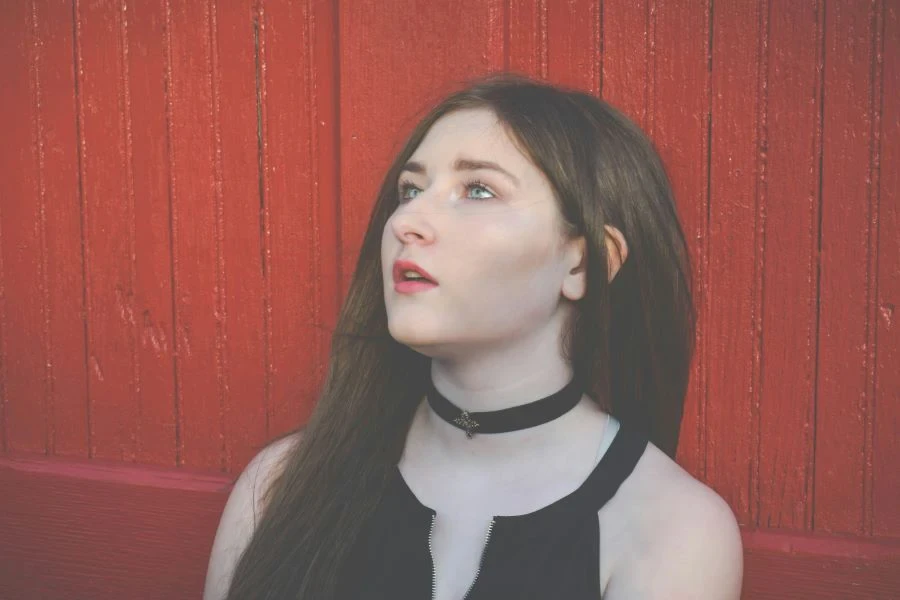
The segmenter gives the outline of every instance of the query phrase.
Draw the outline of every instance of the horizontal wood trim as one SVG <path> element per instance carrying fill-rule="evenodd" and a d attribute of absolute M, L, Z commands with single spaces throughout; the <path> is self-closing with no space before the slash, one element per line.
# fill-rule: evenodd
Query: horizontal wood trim
<path fill-rule="evenodd" d="M 0 598 L 83 599 L 99 600 L 128 598 L 157 599 L 199 599 L 202 593 L 209 553 L 230 484 L 230 478 L 178 469 L 116 465 L 98 461 L 65 461 L 57 459 L 0 458 L 0 585 Z"/>
<path fill-rule="evenodd" d="M 796 555 L 818 555 L 824 557 L 881 560 L 900 560 L 900 538 L 863 538 L 852 536 L 844 536 L 820 534 L 813 535 L 781 530 L 755 530 L 742 532 L 744 548 L 752 551 Z"/>
<path fill-rule="evenodd" d="M 103 600 L 107 598 L 194 599 L 201 597 L 208 556 L 220 515 L 232 483 L 232 477 L 186 469 L 167 469 L 139 465 L 125 466 L 107 461 L 76 461 L 34 456 L 0 457 L 0 489 L 4 490 L 0 510 L 0 598 L 55 598 Z M 811 535 L 771 530 L 743 531 L 745 554 L 744 600 L 813 598 L 851 600 L 900 598 L 900 540 Z"/>
<path fill-rule="evenodd" d="M 893 600 L 900 597 L 900 539 L 874 539 L 768 530 L 742 531 L 743 544 L 745 551 L 743 600 L 794 600 L 801 599 L 832 600 Z"/>

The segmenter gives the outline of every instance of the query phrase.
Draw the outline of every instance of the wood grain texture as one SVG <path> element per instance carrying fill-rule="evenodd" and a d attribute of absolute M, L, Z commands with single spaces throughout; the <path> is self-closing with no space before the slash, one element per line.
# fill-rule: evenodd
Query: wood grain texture
<path fill-rule="evenodd" d="M 759 397 L 760 433 L 761 438 L 758 489 L 750 492 L 757 496 L 759 526 L 809 530 L 812 526 L 813 441 L 815 430 L 816 316 L 818 264 L 819 183 L 821 158 L 821 73 L 824 3 L 817 0 L 772 4 L 770 18 L 766 134 L 762 151 L 766 154 L 765 199 L 766 213 L 764 291 L 762 306 L 762 366 Z"/>
<path fill-rule="evenodd" d="M 224 289 L 221 257 L 223 244 L 221 168 L 217 169 L 217 157 L 221 149 L 219 132 L 220 116 L 215 96 L 213 65 L 213 3 L 204 2 L 172 2 L 167 5 L 168 81 L 172 222 L 177 414 L 179 432 L 177 460 L 179 464 L 215 469 L 223 468 L 223 424 L 226 357 L 223 327 L 225 316 L 221 311 Z"/>
<path fill-rule="evenodd" d="M 545 34 L 546 60 L 549 75 L 554 83 L 583 90 L 596 95 L 600 95 L 600 82 L 601 74 L 597 59 L 600 53 L 601 24 L 600 15 L 600 3 L 594 0 L 572 0 L 565 2 L 555 2 L 551 0 L 545 0 L 547 29 Z"/>
<path fill-rule="evenodd" d="M 509 0 L 508 4 L 507 45 L 505 54 L 506 66 L 510 71 L 545 80 L 549 77 L 548 44 L 548 0 L 539 0 L 521 1 Z"/>
<path fill-rule="evenodd" d="M 816 556 L 786 554 L 782 552 L 755 552 L 751 550 L 745 553 L 745 582 L 741 597 L 747 600 L 790 600 L 810 598 L 826 600 L 894 600 L 900 587 L 900 579 L 897 575 L 900 559 L 895 558 L 883 561 L 852 557 L 823 558 Z"/>
<path fill-rule="evenodd" d="M 314 377 L 321 376 L 321 329 L 317 328 L 324 302 L 331 306 L 332 302 L 322 298 L 319 283 L 323 277 L 338 277 L 333 268 L 325 272 L 321 259 L 334 244 L 334 232 L 329 229 L 323 232 L 317 218 L 319 201 L 338 202 L 337 190 L 324 191 L 319 185 L 320 158 L 318 154 L 316 97 L 319 92 L 331 98 L 331 89 L 315 89 L 315 58 L 313 52 L 313 3 L 267 0 L 260 4 L 260 81 L 263 130 L 263 182 L 266 223 L 265 236 L 269 342 L 268 357 L 269 378 L 268 415 L 271 436 L 300 425 L 307 419 L 320 384 Z"/>
<path fill-rule="evenodd" d="M 842 600 L 894 600 L 900 590 L 900 543 L 896 540 L 873 541 L 865 537 L 820 535 L 762 528 L 742 531 L 744 554 L 744 577 L 741 597 L 746 600 L 791 600 L 808 598 Z"/>
<path fill-rule="evenodd" d="M 213 56 L 214 96 L 218 114 L 217 127 L 217 149 L 214 161 L 216 172 L 216 193 L 221 199 L 218 221 L 222 231 L 222 244 L 218 257 L 219 280 L 223 290 L 217 310 L 222 317 L 222 335 L 225 361 L 223 367 L 223 469 L 233 473 L 243 468 L 267 439 L 265 345 L 267 341 L 260 207 L 260 186 L 255 8 L 253 0 L 243 0 L 238 2 L 217 2 L 211 16 L 214 21 L 215 49 Z"/>
<path fill-rule="evenodd" d="M 711 16 L 709 1 L 698 7 L 694 1 L 666 0 L 655 3 L 655 59 L 653 65 L 653 140 L 665 164 L 673 189 L 677 210 L 691 254 L 695 303 L 699 318 L 696 346 L 685 404 L 677 457 L 679 463 L 697 478 L 705 477 L 706 418 L 705 413 L 706 335 L 706 271 L 708 259 L 709 177 L 709 120 L 710 116 L 709 33 Z"/>
<path fill-rule="evenodd" d="M 139 403 L 136 426 L 137 432 L 136 462 L 169 466 L 176 465 L 176 441 L 173 315 L 172 293 L 171 217 L 169 191 L 168 130 L 166 104 L 167 48 L 165 42 L 166 13 L 164 1 L 128 3 L 123 13 L 127 21 L 127 69 L 131 119 L 130 135 L 134 236 L 134 258 L 135 280 L 132 318 L 137 338 L 136 359 L 140 375 L 135 401 Z"/>
<path fill-rule="evenodd" d="M 876 102 L 881 111 L 877 138 L 879 159 L 874 185 L 878 186 L 877 261 L 877 287 L 875 324 L 875 382 L 873 416 L 874 424 L 872 458 L 873 482 L 872 535 L 900 537 L 900 472 L 897 459 L 900 455 L 900 322 L 900 222 L 900 104 L 897 100 L 900 96 L 900 6 L 895 2 L 884 2 L 880 48 L 877 47 L 881 84 Z"/>
<path fill-rule="evenodd" d="M 872 483 L 872 402 L 875 283 L 874 261 L 876 237 L 873 225 L 876 195 L 872 185 L 874 150 L 873 120 L 878 106 L 873 90 L 874 34 L 880 15 L 880 3 L 870 2 L 828 3 L 825 12 L 824 93 L 820 289 L 819 296 L 814 528 L 819 531 L 856 534 L 871 533 Z"/>
<path fill-rule="evenodd" d="M 2 184 L 2 232 L 0 236 L 0 270 L 3 280 L 1 315 L 3 383 L 0 387 L 0 441 L 7 450 L 58 452 L 79 456 L 86 455 L 86 424 L 83 329 L 80 324 L 82 280 L 75 121 L 71 8 L 59 2 L 21 2 L 5 15 L 2 56 L 8 80 L 2 103 L 6 119 L 3 165 L 9 172 Z"/>
<path fill-rule="evenodd" d="M 317 158 L 317 175 L 315 189 L 318 244 L 317 277 L 318 293 L 316 341 L 319 354 L 313 366 L 313 378 L 316 387 L 325 380 L 331 345 L 330 332 L 335 330 L 337 318 L 343 299 L 341 295 L 341 268 L 340 243 L 342 198 L 341 193 L 340 102 L 340 74 L 339 70 L 341 46 L 339 37 L 338 2 L 313 2 L 310 12 L 313 62 L 312 83 L 314 110 L 313 126 L 315 142 L 314 154 Z M 310 411 L 314 408 L 309 401 L 301 410 Z"/>
<path fill-rule="evenodd" d="M 86 286 L 88 396 L 90 413 L 89 456 L 129 462 L 135 460 L 138 449 L 139 393 L 141 376 L 137 355 L 134 185 L 131 127 L 132 119 L 128 79 L 127 14 L 121 1 L 91 3 L 78 1 L 75 5 L 78 91 L 78 113 L 81 130 L 80 151 Z"/>
<path fill-rule="evenodd" d="M 760 246 L 764 216 L 760 202 L 760 182 L 762 165 L 760 119 L 765 113 L 764 81 L 759 77 L 765 58 L 766 12 L 764 3 L 716 2 L 713 14 L 711 75 L 712 84 L 710 171 L 709 267 L 706 274 L 709 309 L 706 333 L 708 337 L 706 390 L 707 462 L 706 479 L 729 503 L 742 525 L 754 523 L 755 517 L 751 493 L 757 486 L 757 456 L 759 440 L 758 407 L 758 363 L 760 273 L 764 266 Z"/>
<path fill-rule="evenodd" d="M 194 471 L 126 466 L 110 461 L 71 462 L 37 457 L 13 459 L 0 458 L 0 489 L 4 490 L 0 520 L 0 599 L 63 598 L 77 600 L 96 600 L 104 598 L 193 599 L 201 597 L 208 558 L 218 522 L 232 479 Z"/>
<path fill-rule="evenodd" d="M 0 100 L 4 113 L 17 116 L 14 120 L 6 119 L 5 137 L 8 141 L 2 149 L 3 165 L 18 176 L 3 179 L 2 190 L 4 198 L 14 198 L 14 202 L 4 201 L 2 208 L 2 236 L 0 250 L 3 266 L 3 402 L 8 423 L 5 428 L 5 445 L 9 450 L 46 451 L 49 432 L 46 416 L 48 398 L 45 366 L 47 359 L 45 320 L 46 308 L 43 295 L 44 248 L 41 243 L 46 198 L 42 181 L 43 160 L 42 129 L 39 106 L 39 76 L 38 43 L 30 3 L 21 2 L 9 9 L 3 20 L 2 46 L 5 74 L 11 84 Z"/>
<path fill-rule="evenodd" d="M 652 85 L 651 46 L 654 42 L 650 28 L 650 5 L 656 0 L 604 0 L 602 4 L 602 96 L 634 120 L 645 132 L 652 134 L 649 114 Z"/>
<path fill-rule="evenodd" d="M 49 454 L 87 458 L 87 393 L 85 363 L 85 341 L 83 292 L 84 284 L 76 118 L 75 103 L 72 6 L 70 2 L 55 0 L 38 0 L 32 4 L 32 18 L 35 34 L 36 83 L 41 175 L 43 260 L 41 286 L 45 313 L 46 367 L 47 421 L 49 425 L 47 448 Z"/>

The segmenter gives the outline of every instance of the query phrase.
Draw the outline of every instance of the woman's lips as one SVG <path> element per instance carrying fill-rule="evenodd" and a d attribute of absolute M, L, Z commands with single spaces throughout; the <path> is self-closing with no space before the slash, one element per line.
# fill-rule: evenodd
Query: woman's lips
<path fill-rule="evenodd" d="M 415 281 L 411 280 L 409 281 L 399 281 L 394 284 L 394 288 L 398 293 L 409 294 L 420 292 L 437 287 L 437 284 L 427 281 Z"/>
<path fill-rule="evenodd" d="M 406 281 L 404 276 L 407 271 L 414 271 L 431 283 L 436 283 L 435 279 L 421 267 L 411 260 L 398 259 L 394 264 L 393 269 L 393 278 L 394 282 Z"/>

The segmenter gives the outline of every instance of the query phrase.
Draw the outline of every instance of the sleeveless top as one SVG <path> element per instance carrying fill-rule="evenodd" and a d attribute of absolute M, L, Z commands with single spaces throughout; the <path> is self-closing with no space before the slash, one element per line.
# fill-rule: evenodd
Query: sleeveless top
<path fill-rule="evenodd" d="M 459 600 L 482 600 L 504 598 L 544 600 L 562 598 L 569 600 L 596 600 L 601 597 L 599 568 L 600 560 L 598 511 L 613 497 L 622 483 L 632 472 L 648 443 L 647 437 L 611 418 L 599 450 L 600 459 L 586 479 L 575 491 L 536 511 L 522 515 L 494 516 L 489 525 L 479 567 L 466 595 Z M 377 508 L 357 539 L 346 563 L 346 574 L 338 583 L 338 599 L 404 599 L 427 600 L 433 597 L 433 565 L 430 549 L 430 535 L 436 512 L 420 502 L 408 486 L 397 467 Z"/>

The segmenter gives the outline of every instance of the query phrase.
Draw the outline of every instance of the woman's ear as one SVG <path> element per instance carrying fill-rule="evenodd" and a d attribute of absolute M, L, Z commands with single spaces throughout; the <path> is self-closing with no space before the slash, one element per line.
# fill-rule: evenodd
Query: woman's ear
<path fill-rule="evenodd" d="M 628 246 L 623 234 L 616 228 L 609 225 L 605 226 L 606 232 L 605 241 L 607 250 L 608 262 L 608 270 L 609 276 L 608 281 L 611 282 L 627 259 L 628 253 Z"/>
<path fill-rule="evenodd" d="M 586 245 L 585 238 L 582 236 L 569 242 L 567 246 L 567 264 L 574 264 L 566 275 L 563 282 L 562 291 L 563 295 L 570 300 L 576 301 L 582 298 L 586 291 L 586 278 L 587 274 L 586 263 Z"/>

